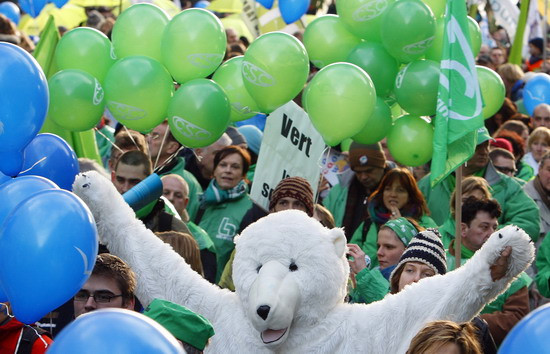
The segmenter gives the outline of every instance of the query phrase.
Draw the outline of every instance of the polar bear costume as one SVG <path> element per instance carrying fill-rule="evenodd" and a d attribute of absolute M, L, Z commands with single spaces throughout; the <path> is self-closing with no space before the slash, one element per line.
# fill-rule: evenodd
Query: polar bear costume
<path fill-rule="evenodd" d="M 246 228 L 241 235 L 235 238 L 236 252 L 234 263 L 234 293 L 211 284 L 190 268 L 170 247 L 145 228 L 109 181 L 95 172 L 87 172 L 78 176 L 74 184 L 74 192 L 86 202 L 95 217 L 101 242 L 108 246 L 109 250 L 126 261 L 137 274 L 137 297 L 146 305 L 156 298 L 162 298 L 185 306 L 209 319 L 212 323 L 216 333 L 206 351 L 224 353 L 402 353 L 406 351 L 413 336 L 429 321 L 445 319 L 459 322 L 470 320 L 489 302 L 506 289 L 511 281 L 530 265 L 534 254 L 534 249 L 527 234 L 515 226 L 508 226 L 493 234 L 485 244 L 466 265 L 443 276 L 437 275 L 407 287 L 398 294 L 386 296 L 384 300 L 367 305 L 344 303 L 347 287 L 349 268 L 346 258 L 346 240 L 342 228 L 328 229 L 301 211 L 291 210 L 271 214 Z M 512 247 L 507 272 L 503 279 L 492 281 L 489 268 L 506 245 Z"/>

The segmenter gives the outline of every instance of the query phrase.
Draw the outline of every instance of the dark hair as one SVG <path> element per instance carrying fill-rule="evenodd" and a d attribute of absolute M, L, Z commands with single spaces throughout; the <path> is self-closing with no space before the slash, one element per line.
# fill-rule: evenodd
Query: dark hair
<path fill-rule="evenodd" d="M 383 177 L 377 189 L 373 192 L 369 198 L 369 203 L 374 202 L 375 205 L 383 206 L 383 193 L 385 188 L 392 185 L 396 181 L 398 182 L 406 189 L 409 196 L 407 204 L 402 208 L 413 210 L 412 215 L 402 215 L 405 216 L 409 216 L 418 220 L 424 215 L 429 215 L 429 210 L 426 204 L 425 198 L 419 189 L 413 175 L 407 168 L 398 167 L 388 171 Z"/>
<path fill-rule="evenodd" d="M 223 148 L 217 152 L 214 158 L 214 171 L 221 160 L 222 160 L 229 155 L 235 154 L 239 154 L 241 156 L 243 164 L 243 177 L 245 177 L 248 171 L 249 167 L 251 163 L 251 159 L 250 155 L 247 150 L 235 145 L 230 145 Z"/>
<path fill-rule="evenodd" d="M 493 218 L 499 218 L 502 212 L 499 203 L 494 199 L 481 200 L 471 196 L 464 201 L 462 207 L 462 222 L 469 226 L 470 226 L 472 220 L 474 220 L 477 215 L 477 213 L 481 211 L 486 212 Z"/>
<path fill-rule="evenodd" d="M 92 272 L 92 276 L 100 276 L 115 280 L 121 291 L 123 302 L 125 304 L 133 298 L 136 287 L 136 277 L 133 271 L 123 260 L 116 256 L 108 253 L 104 253 L 97 256 L 95 265 Z"/>
<path fill-rule="evenodd" d="M 501 125 L 496 133 L 499 134 L 502 130 L 506 130 L 515 132 L 516 133 L 520 136 L 525 131 L 529 132 L 529 129 L 526 124 L 519 120 L 508 120 Z"/>
<path fill-rule="evenodd" d="M 160 124 L 168 126 L 166 127 L 167 131 L 166 142 L 174 142 L 178 144 L 179 146 L 183 146 L 182 145 L 173 135 L 169 126 L 168 120 L 165 120 Z"/>
<path fill-rule="evenodd" d="M 514 131 L 505 129 L 499 131 L 495 138 L 502 138 L 510 142 L 511 145 L 514 152 L 514 158 L 517 162 L 522 158 L 525 153 L 524 148 L 524 140 L 519 134 Z"/>
<path fill-rule="evenodd" d="M 152 164 L 150 159 L 148 155 L 141 151 L 137 150 L 128 151 L 121 155 L 115 166 L 115 172 L 120 164 L 123 164 L 133 166 L 143 166 L 145 176 L 149 176 L 152 172 Z"/>

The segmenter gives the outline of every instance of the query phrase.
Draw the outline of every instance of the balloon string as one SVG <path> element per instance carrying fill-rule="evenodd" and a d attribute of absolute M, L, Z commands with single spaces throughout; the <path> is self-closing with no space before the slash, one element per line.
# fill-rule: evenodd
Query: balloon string
<path fill-rule="evenodd" d="M 102 132 L 96 127 L 92 128 L 103 137 L 114 147 L 119 151 L 123 153 L 124 151 L 119 147 L 112 141 Z"/>
<path fill-rule="evenodd" d="M 157 153 L 157 154 L 153 168 L 154 171 L 156 168 L 157 167 L 161 152 L 165 143 L 169 131 L 169 127 L 167 124 L 166 128 L 160 147 Z"/>
<path fill-rule="evenodd" d="M 123 125 L 123 127 L 125 130 L 125 131 L 128 135 L 136 148 L 139 149 L 139 146 L 138 145 L 131 134 L 127 127 Z"/>
<path fill-rule="evenodd" d="M 323 178 L 323 172 L 328 164 L 329 157 L 331 148 L 329 147 L 331 146 L 326 146 L 326 147 L 321 156 L 321 162 L 322 160 L 322 156 L 326 154 L 325 163 L 319 164 L 318 164 L 321 168 L 320 181 L 319 179 L 318 187 L 316 192 L 315 201 L 316 204 L 320 195 L 320 188 Z"/>
<path fill-rule="evenodd" d="M 20 175 L 27 172 L 31 170 L 37 165 L 46 159 L 46 157 L 44 157 L 42 158 L 36 162 L 29 168 L 26 170 L 22 171 L 17 175 Z"/>

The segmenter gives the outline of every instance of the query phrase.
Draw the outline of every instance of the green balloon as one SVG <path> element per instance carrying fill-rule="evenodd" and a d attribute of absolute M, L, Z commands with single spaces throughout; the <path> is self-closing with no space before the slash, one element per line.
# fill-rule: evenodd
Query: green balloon
<path fill-rule="evenodd" d="M 55 123 L 64 128 L 73 131 L 83 131 L 91 129 L 95 127 L 101 118 L 105 108 L 104 94 L 103 90 L 98 80 L 82 70 L 72 69 L 66 69 L 58 72 L 49 79 L 48 84 L 50 99 L 48 114 Z"/>
<path fill-rule="evenodd" d="M 243 56 L 238 56 L 228 60 L 217 69 L 212 78 L 216 82 L 223 88 L 229 99 L 231 106 L 230 120 L 233 122 L 244 120 L 252 117 L 260 112 L 258 105 L 245 88 L 241 72 L 242 72 L 242 68 Z"/>
<path fill-rule="evenodd" d="M 396 120 L 387 137 L 387 144 L 390 152 L 396 161 L 404 165 L 413 167 L 422 165 L 426 163 L 431 159 L 433 151 L 433 137 L 434 131 L 432 125 L 424 119 L 417 116 L 405 115 Z"/>
<path fill-rule="evenodd" d="M 391 108 L 386 104 L 382 98 L 377 97 L 374 111 L 367 121 L 363 129 L 351 138 L 355 141 L 364 144 L 373 144 L 383 139 L 388 133 L 392 125 Z"/>
<path fill-rule="evenodd" d="M 328 145 L 333 146 L 345 139 L 356 135 L 367 123 L 375 108 L 376 96 L 374 85 L 366 72 L 357 66 L 349 63 L 334 63 L 323 68 L 314 76 L 304 91 L 302 98 L 306 110 L 313 124 Z"/>
<path fill-rule="evenodd" d="M 468 16 L 468 27 L 470 39 L 470 43 L 473 53 L 474 57 L 476 57 L 480 50 L 482 42 L 481 30 L 479 24 L 472 17 Z"/>
<path fill-rule="evenodd" d="M 103 83 L 108 71 L 114 63 L 116 59 L 111 43 L 107 37 L 101 32 L 95 29 L 87 27 L 80 27 L 69 31 L 62 37 L 57 45 L 54 57 L 57 66 L 59 70 L 72 69 L 77 69 L 85 71 Z"/>
<path fill-rule="evenodd" d="M 485 105 L 482 110 L 482 115 L 484 119 L 490 118 L 492 116 L 501 108 L 504 101 L 506 92 L 503 81 L 497 73 L 491 69 L 484 66 L 476 66 L 478 79 L 479 81 L 482 98 Z"/>
<path fill-rule="evenodd" d="M 436 20 L 436 27 L 435 36 L 431 46 L 426 50 L 425 55 L 426 59 L 441 61 L 444 43 L 445 18 L 440 18 Z M 470 44 L 474 57 L 478 54 L 481 47 L 481 34 L 479 26 L 475 20 L 468 16 L 468 25 L 470 36 Z"/>
<path fill-rule="evenodd" d="M 392 4 L 384 13 L 381 25 L 382 42 L 387 51 L 399 61 L 406 63 L 421 57 L 430 46 L 435 34 L 435 19 L 432 12 L 429 7 L 419 0 L 401 0 Z"/>
<path fill-rule="evenodd" d="M 225 131 L 229 123 L 230 112 L 231 110 L 229 100 L 224 91 L 218 84 L 211 80 L 205 79 L 196 79 L 186 83 L 179 88 L 170 102 L 168 109 L 168 119 L 170 130 L 176 139 L 182 144 L 187 147 L 196 148 L 207 146 L 218 140 Z"/>
<path fill-rule="evenodd" d="M 166 69 L 157 61 L 151 58 L 143 56 L 132 56 L 121 59 L 115 63 L 107 75 L 104 86 L 107 106 L 114 118 L 129 128 L 142 132 L 146 132 L 152 129 L 162 122 L 166 117 L 167 108 L 174 89 L 172 78 Z"/>
<path fill-rule="evenodd" d="M 375 85 L 377 96 L 386 96 L 390 94 L 393 88 L 396 76 L 398 72 L 399 64 L 396 59 L 391 56 L 385 49 L 382 44 L 374 42 L 364 42 L 357 45 L 350 53 L 346 61 L 357 65 L 367 72 Z"/>
<path fill-rule="evenodd" d="M 112 33 L 112 41 L 117 58 L 121 59 L 128 56 L 141 55 L 150 57 L 161 62 L 161 41 L 164 30 L 169 21 L 169 17 L 162 9 L 155 5 L 146 3 L 139 3 L 133 5 L 122 12 L 116 21 Z"/>
<path fill-rule="evenodd" d="M 182 83 L 198 78 L 203 78 L 213 73 L 223 61 L 227 43 L 225 31 L 221 22 L 216 16 L 209 11 L 198 8 L 191 8 L 181 12 L 170 21 L 164 31 L 161 46 L 162 62 L 177 82 Z"/>
<path fill-rule="evenodd" d="M 338 16 L 334 15 L 326 15 L 317 18 L 306 27 L 303 37 L 303 42 L 309 56 L 310 61 L 317 67 L 321 68 L 329 64 L 336 62 L 343 62 L 347 57 L 354 47 L 360 43 L 361 39 L 350 33 Z"/>
<path fill-rule="evenodd" d="M 425 116 L 435 115 L 439 82 L 440 70 L 439 63 L 431 60 L 417 60 L 410 63 L 398 73 L 395 83 L 394 92 L 398 103 L 405 111 L 412 115 Z"/>
<path fill-rule="evenodd" d="M 383 15 L 387 8 L 396 0 L 338 0 L 336 3 L 337 12 L 341 19 L 351 32 L 360 38 L 367 39 L 365 40 L 380 42 L 381 40 L 381 36 L 380 27 Z"/>
<path fill-rule="evenodd" d="M 258 104 L 262 112 L 269 113 L 296 97 L 304 87 L 309 73 L 309 60 L 305 47 L 295 37 L 283 32 L 271 32 L 258 37 L 249 47 L 244 56 L 242 71 L 243 79 L 246 89 Z"/>
<path fill-rule="evenodd" d="M 447 0 L 422 0 L 432 11 L 433 14 L 436 19 L 442 18 L 444 16 L 446 7 Z"/>

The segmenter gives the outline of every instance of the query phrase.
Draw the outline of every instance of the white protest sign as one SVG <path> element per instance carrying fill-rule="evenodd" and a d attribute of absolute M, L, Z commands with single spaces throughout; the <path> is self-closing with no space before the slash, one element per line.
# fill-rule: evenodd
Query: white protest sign
<path fill-rule="evenodd" d="M 320 159 L 325 149 L 325 144 L 321 136 L 313 126 L 306 112 L 292 100 L 269 115 L 266 124 L 263 138 L 255 171 L 253 184 L 250 196 L 258 205 L 268 211 L 269 199 L 272 192 L 282 178 L 297 176 L 307 179 L 311 184 L 314 195 L 316 194 L 321 170 Z"/>

